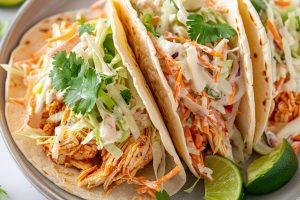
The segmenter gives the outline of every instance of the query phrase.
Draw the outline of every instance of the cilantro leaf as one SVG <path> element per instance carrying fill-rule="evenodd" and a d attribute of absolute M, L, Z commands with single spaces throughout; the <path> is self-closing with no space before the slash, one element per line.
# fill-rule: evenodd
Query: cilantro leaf
<path fill-rule="evenodd" d="M 85 22 L 86 21 L 82 18 L 80 18 L 76 21 L 81 25 L 83 25 Z"/>
<path fill-rule="evenodd" d="M 93 34 L 94 29 L 95 31 L 95 26 L 94 28 L 91 24 L 85 24 L 81 25 L 78 29 L 78 32 L 79 36 L 83 35 L 84 32 L 85 34 L 85 32 L 90 35 Z"/>
<path fill-rule="evenodd" d="M 236 32 L 230 25 L 226 24 L 218 24 L 214 22 L 210 21 L 205 22 L 204 19 L 201 15 L 194 14 L 188 16 L 187 27 L 188 25 L 188 34 L 190 38 L 191 39 L 201 44 L 205 44 L 218 41 L 220 38 L 227 39 L 231 38 L 237 34 Z"/>
<path fill-rule="evenodd" d="M 266 2 L 263 0 L 251 0 L 251 2 L 254 7 L 258 13 L 261 11 L 266 11 L 267 7 Z"/>
<path fill-rule="evenodd" d="M 130 101 L 132 97 L 132 95 L 129 89 L 123 89 L 125 90 L 121 90 L 120 93 L 127 105 L 129 105 Z"/>
<path fill-rule="evenodd" d="M 159 37 L 160 35 L 155 29 L 151 22 L 152 22 L 152 15 L 150 13 L 146 13 L 148 14 L 145 14 L 142 20 L 142 22 L 147 30 L 147 31 L 151 32 L 154 36 Z"/>
<path fill-rule="evenodd" d="M 97 99 L 98 93 L 100 87 L 101 79 L 97 74 L 94 69 L 89 68 L 85 70 L 84 70 L 82 74 L 79 74 L 79 76 L 71 80 L 69 89 L 66 92 L 64 96 L 65 100 L 65 102 L 69 107 L 73 107 L 74 105 L 73 111 L 78 114 L 80 113 L 83 114 L 91 112 L 95 105 Z"/>
<path fill-rule="evenodd" d="M 96 101 L 98 97 L 98 92 L 102 84 L 108 84 L 113 82 L 113 76 L 108 76 L 96 73 L 96 71 L 88 66 L 81 57 L 77 58 L 75 53 L 72 51 L 68 57 L 66 51 L 62 51 L 55 55 L 53 65 L 53 69 L 50 73 L 50 77 L 52 82 L 52 86 L 59 91 L 64 91 L 64 101 L 68 107 L 72 109 L 75 113 L 79 114 L 79 113 L 83 114 L 91 112 L 95 106 Z"/>
<path fill-rule="evenodd" d="M 62 91 L 66 89 L 70 84 L 71 79 L 77 76 L 80 71 L 82 66 L 84 62 L 82 58 L 76 58 L 76 54 L 73 52 L 71 52 L 68 58 L 67 55 L 66 51 L 63 51 L 58 53 L 54 56 L 53 66 L 54 66 L 52 71 L 51 71 L 49 75 L 52 80 L 52 85 L 56 90 L 60 90 Z"/>
<path fill-rule="evenodd" d="M 156 192 L 155 195 L 157 200 L 170 200 L 170 197 L 168 193 L 164 190 L 162 191 Z"/>

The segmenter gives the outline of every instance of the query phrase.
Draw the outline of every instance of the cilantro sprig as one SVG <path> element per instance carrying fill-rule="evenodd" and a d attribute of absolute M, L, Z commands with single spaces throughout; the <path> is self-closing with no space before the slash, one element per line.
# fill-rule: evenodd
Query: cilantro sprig
<path fill-rule="evenodd" d="M 91 112 L 95 105 L 99 90 L 101 82 L 104 80 L 103 77 L 97 75 L 94 69 L 90 68 L 84 61 L 82 58 L 77 58 L 75 53 L 72 51 L 68 57 L 66 51 L 62 51 L 55 55 L 53 63 L 53 69 L 50 73 L 50 77 L 52 82 L 52 86 L 59 91 L 64 91 L 64 96 L 65 102 L 68 106 L 70 108 L 74 107 L 73 111 L 78 114 L 80 113 L 83 114 Z"/>
<path fill-rule="evenodd" d="M 116 104 L 112 98 L 105 92 L 105 86 L 114 83 L 114 76 L 112 75 L 110 76 L 102 74 L 97 74 L 96 71 L 88 66 L 81 57 L 77 58 L 75 53 L 71 52 L 69 56 L 67 55 L 66 51 L 62 51 L 54 56 L 53 67 L 49 75 L 51 79 L 52 85 L 56 90 L 64 92 L 64 101 L 68 107 L 72 109 L 76 114 L 83 114 L 90 113 L 95 106 L 96 102 L 98 98 L 111 112 Z M 126 103 L 129 104 L 132 97 L 132 95 L 129 89 L 125 89 L 120 91 L 120 93 Z"/>
<path fill-rule="evenodd" d="M 81 26 L 78 28 L 78 32 L 79 36 L 84 35 L 82 34 L 86 33 L 90 35 L 92 35 L 94 30 L 95 30 L 95 27 L 90 24 L 85 24 L 85 20 L 82 18 L 81 18 L 77 20 Z"/>
<path fill-rule="evenodd" d="M 187 24 L 188 28 L 188 34 L 190 38 L 191 39 L 201 44 L 205 44 L 218 41 L 221 38 L 225 39 L 229 39 L 237 34 L 234 28 L 227 24 L 216 23 L 211 21 L 204 21 L 204 20 L 203 16 L 197 14 L 193 14 L 188 16 Z"/>

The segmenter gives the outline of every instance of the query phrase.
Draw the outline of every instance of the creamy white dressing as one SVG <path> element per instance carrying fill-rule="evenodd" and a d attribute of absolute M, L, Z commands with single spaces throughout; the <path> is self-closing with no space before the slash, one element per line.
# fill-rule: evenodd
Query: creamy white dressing
<path fill-rule="evenodd" d="M 187 43 L 185 44 L 187 56 L 188 70 L 190 71 L 191 79 L 193 86 L 194 90 L 199 93 L 204 90 L 205 86 L 208 84 L 206 79 L 205 76 L 206 72 L 203 71 L 205 70 L 202 70 L 198 63 L 197 52 L 196 48 L 194 46 Z"/>

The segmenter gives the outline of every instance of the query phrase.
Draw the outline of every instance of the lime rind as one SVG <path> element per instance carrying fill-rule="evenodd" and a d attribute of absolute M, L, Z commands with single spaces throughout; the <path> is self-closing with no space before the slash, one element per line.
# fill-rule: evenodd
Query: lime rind
<path fill-rule="evenodd" d="M 233 162 L 227 159 L 220 156 L 212 155 L 205 158 L 205 162 L 206 166 L 213 170 L 213 183 L 205 179 L 205 195 L 204 200 L 216 200 L 218 199 L 223 200 L 229 199 L 227 200 L 236 200 L 244 198 L 243 189 L 243 182 L 242 177 L 238 169 Z"/>
<path fill-rule="evenodd" d="M 21 5 L 25 0 L 0 0 L 0 6 L 3 7 L 13 7 Z"/>
<path fill-rule="evenodd" d="M 248 175 L 248 182 L 246 186 L 247 192 L 251 194 L 266 194 L 274 191 L 278 189 L 287 183 L 295 174 L 298 167 L 298 161 L 296 156 L 288 142 L 285 140 L 283 140 L 282 145 L 279 150 L 273 151 L 271 154 L 263 156 L 254 162 L 249 166 L 247 171 Z"/>

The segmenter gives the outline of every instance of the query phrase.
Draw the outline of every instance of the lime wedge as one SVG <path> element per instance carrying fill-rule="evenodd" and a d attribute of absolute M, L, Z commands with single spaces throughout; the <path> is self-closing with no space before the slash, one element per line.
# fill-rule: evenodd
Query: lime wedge
<path fill-rule="evenodd" d="M 245 195 L 243 191 L 243 182 L 242 177 L 238 169 L 233 162 L 223 157 L 214 155 L 210 155 L 205 158 L 205 165 L 209 168 L 213 170 L 213 181 L 206 180 L 204 181 L 205 185 L 205 195 L 204 200 L 241 200 L 245 198 Z"/>
<path fill-rule="evenodd" d="M 25 1 L 23 0 L 0 0 L 0 6 L 6 7 L 10 7 L 17 6 L 23 3 Z"/>
<path fill-rule="evenodd" d="M 252 194 L 264 194 L 272 192 L 286 184 L 294 175 L 298 167 L 298 163 L 297 158 L 290 145 L 286 140 L 283 140 L 280 149 L 274 151 L 267 155 L 261 157 L 251 163 L 247 170 L 248 180 L 246 187 L 247 191 Z"/>

